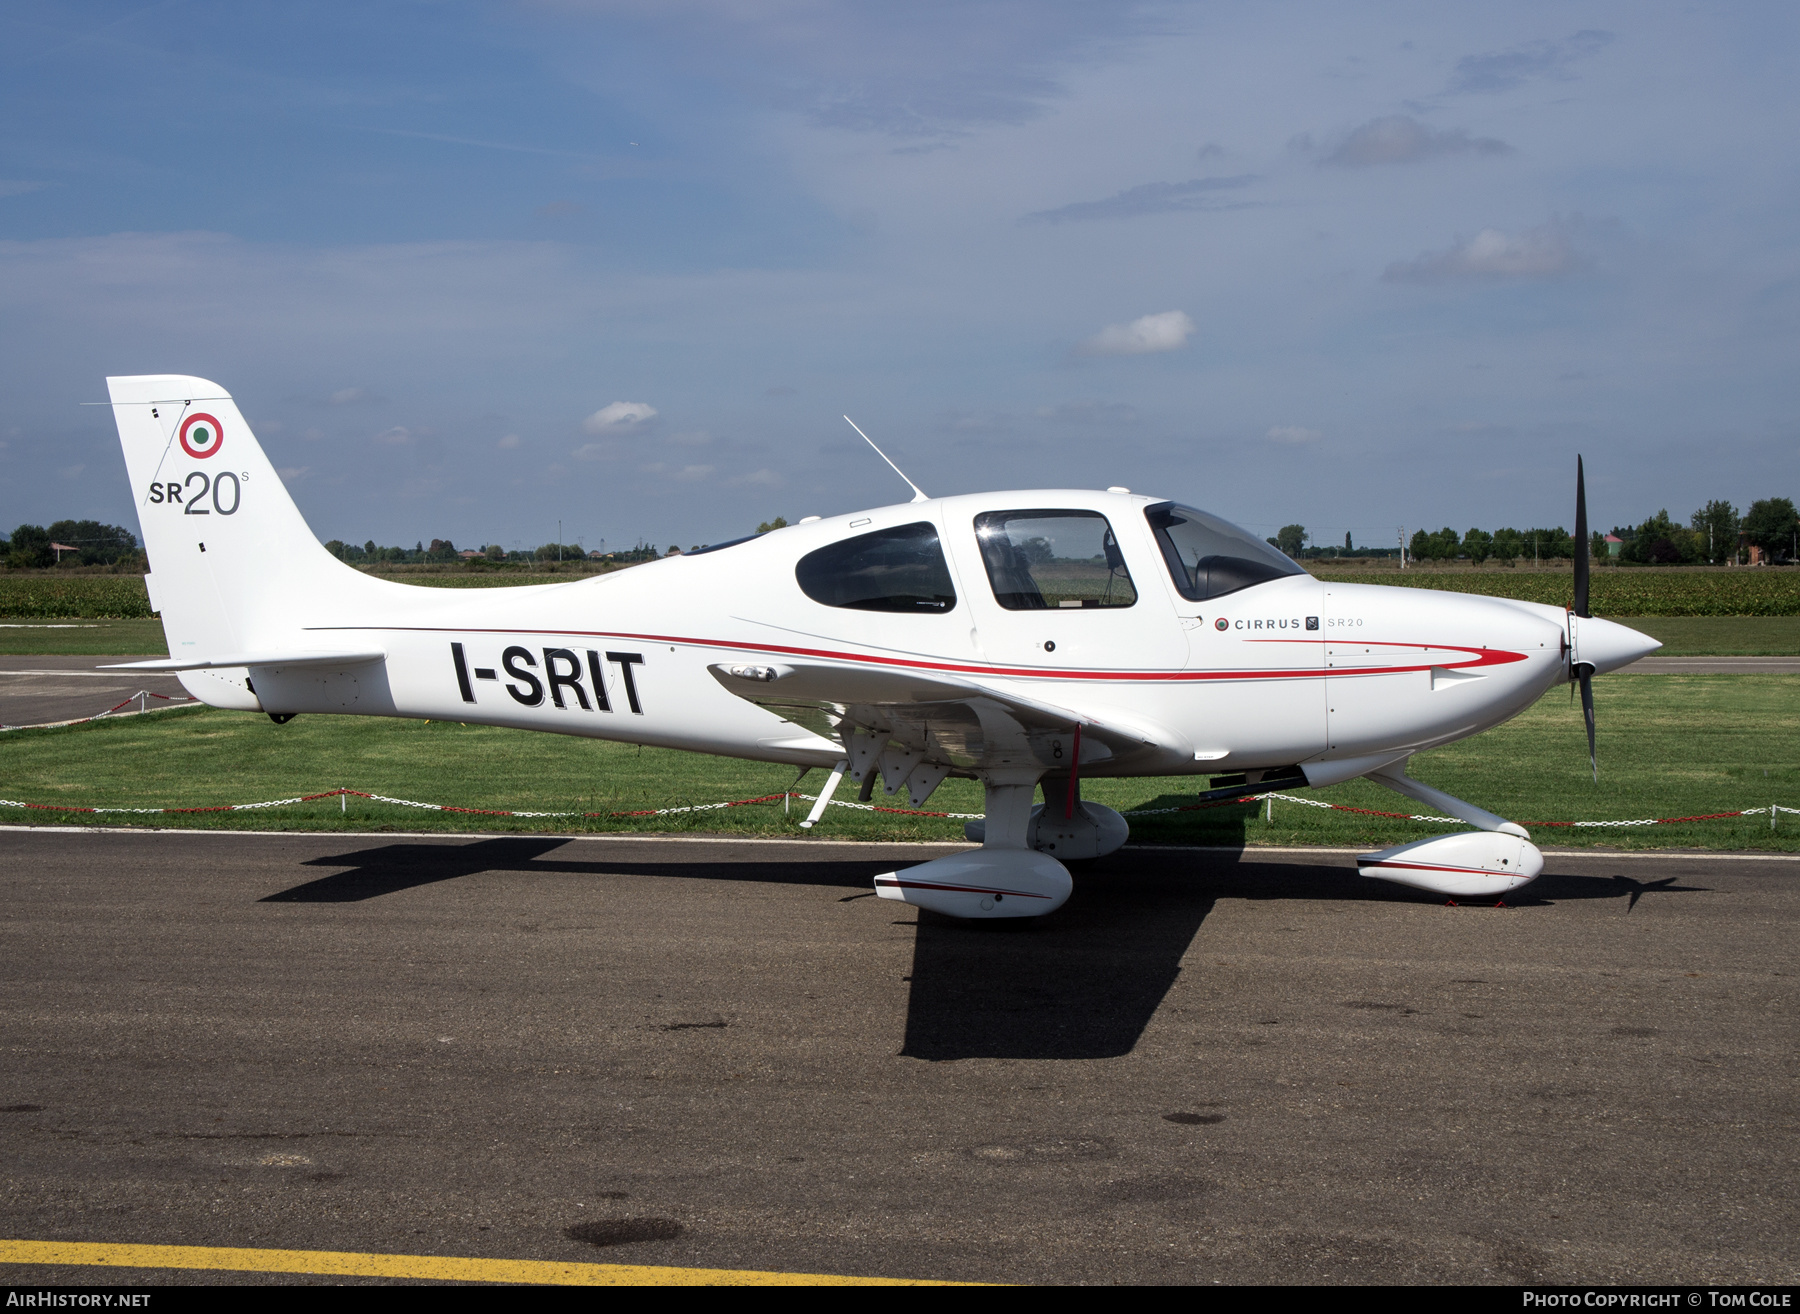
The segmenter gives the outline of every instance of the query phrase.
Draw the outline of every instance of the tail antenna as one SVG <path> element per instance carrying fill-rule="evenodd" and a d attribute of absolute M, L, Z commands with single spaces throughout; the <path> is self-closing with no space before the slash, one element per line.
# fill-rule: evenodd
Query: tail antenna
<path fill-rule="evenodd" d="M 910 500 L 914 503 L 931 500 L 927 494 L 911 481 L 905 474 L 846 414 L 845 420 L 895 472 L 913 491 L 915 496 Z"/>

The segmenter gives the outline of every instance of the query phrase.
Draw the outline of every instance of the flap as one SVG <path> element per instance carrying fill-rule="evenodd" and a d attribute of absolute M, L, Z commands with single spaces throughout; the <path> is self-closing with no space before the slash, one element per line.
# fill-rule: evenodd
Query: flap
<path fill-rule="evenodd" d="M 956 675 L 874 664 L 778 661 L 713 664 L 708 668 L 720 684 L 736 695 L 823 734 L 846 737 L 859 727 L 889 737 L 933 761 L 968 770 L 1035 765 L 1051 772 L 1069 767 L 1073 731 L 1082 728 L 1081 762 L 1086 765 L 1122 757 L 1175 752 L 1185 758 L 1192 751 L 1166 732 L 1076 711 Z"/>
<path fill-rule="evenodd" d="M 205 669 L 278 666 L 287 667 L 358 664 L 385 660 L 385 650 L 371 649 L 326 651 L 293 649 L 227 653 L 208 658 L 171 658 L 102 666 L 95 669 L 158 672 L 173 672 Z"/>

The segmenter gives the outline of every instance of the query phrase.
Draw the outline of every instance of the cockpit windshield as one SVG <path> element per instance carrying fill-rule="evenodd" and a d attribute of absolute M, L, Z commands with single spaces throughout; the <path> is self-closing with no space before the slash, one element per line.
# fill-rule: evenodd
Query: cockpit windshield
<path fill-rule="evenodd" d="M 1146 507 L 1146 513 L 1177 589 L 1189 601 L 1205 601 L 1284 576 L 1304 574 L 1304 570 L 1277 548 L 1213 515 L 1173 503 L 1162 503 Z"/>

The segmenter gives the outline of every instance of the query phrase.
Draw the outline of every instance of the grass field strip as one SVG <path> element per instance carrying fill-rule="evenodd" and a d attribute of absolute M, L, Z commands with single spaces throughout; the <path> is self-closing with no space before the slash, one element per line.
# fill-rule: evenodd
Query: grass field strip
<path fill-rule="evenodd" d="M 0 799 L 0 807 L 96 815 L 171 815 L 256 811 L 338 798 L 346 802 L 352 797 L 399 807 L 456 814 L 536 819 L 572 818 L 579 819 L 650 817 L 697 813 L 790 800 L 816 801 L 818 796 L 794 791 L 713 803 L 627 811 L 523 811 L 463 807 L 404 799 L 343 788 L 313 794 L 248 803 L 194 807 L 97 807 Z M 1402 814 L 1308 799 L 1272 791 L 1229 800 L 1165 808 L 1128 810 L 1119 814 L 1126 817 L 1165 815 L 1277 800 L 1303 806 L 1384 818 L 1442 824 L 1455 818 L 1426 814 Z M 1640 827 L 1768 815 L 1773 829 L 1781 813 L 1800 816 L 1800 809 L 1771 804 L 1765 807 L 1678 817 L 1590 821 L 1533 821 L 1520 824 L 1541 827 L 1601 828 Z M 951 819 L 980 820 L 984 814 L 939 812 L 892 808 L 857 802 L 831 800 L 831 805 L 859 810 Z"/>

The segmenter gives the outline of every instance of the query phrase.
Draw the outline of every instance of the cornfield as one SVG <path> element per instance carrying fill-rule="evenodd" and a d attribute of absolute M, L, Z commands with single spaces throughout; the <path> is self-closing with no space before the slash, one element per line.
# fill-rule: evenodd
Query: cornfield
<path fill-rule="evenodd" d="M 1644 569 L 1605 569 L 1594 572 L 1591 587 L 1591 611 L 1600 616 L 1657 616 L 1680 617 L 1800 615 L 1800 570 L 1777 568 L 1743 568 L 1696 571 Z M 1503 571 L 1334 572 L 1323 570 L 1316 572 L 1322 580 L 1459 591 L 1564 606 L 1572 603 L 1572 572 Z"/>
<path fill-rule="evenodd" d="M 1742 568 L 1704 571 L 1640 569 L 1595 571 L 1592 584 L 1591 609 L 1601 616 L 1800 616 L 1800 570 L 1781 568 Z M 0 574 L 0 616 L 27 619 L 133 619 L 153 616 L 141 576 L 55 574 Z M 1321 580 L 1436 589 L 1505 597 L 1562 606 L 1572 601 L 1572 578 L 1569 572 L 1479 571 L 1319 571 Z M 554 582 L 541 576 L 451 576 L 420 578 L 417 583 L 503 585 Z"/>

